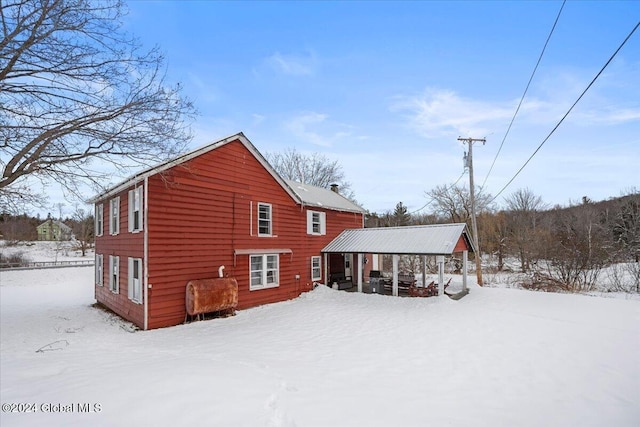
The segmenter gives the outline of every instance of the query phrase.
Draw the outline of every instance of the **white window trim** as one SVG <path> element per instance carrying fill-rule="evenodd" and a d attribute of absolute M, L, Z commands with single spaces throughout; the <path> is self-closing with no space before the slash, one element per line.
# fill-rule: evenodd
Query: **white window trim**
<path fill-rule="evenodd" d="M 272 205 L 268 203 L 258 202 L 257 205 L 257 231 L 259 237 L 273 237 L 273 209 Z M 268 233 L 262 233 L 261 231 L 260 222 L 265 220 L 260 217 L 260 211 L 261 207 L 268 207 L 269 219 L 268 217 L 269 229 Z"/>
<path fill-rule="evenodd" d="M 120 210 L 120 197 L 118 196 L 110 200 L 109 211 L 109 218 L 110 222 L 109 225 L 109 229 L 111 235 L 115 235 L 119 234 Z"/>
<path fill-rule="evenodd" d="M 312 281 L 320 281 L 322 278 L 322 270 L 321 257 L 319 256 L 312 256 L 311 259 L 311 277 Z M 314 276 L 314 269 L 318 269 L 317 270 L 319 274 L 318 276 Z M 314 261 L 317 261 L 317 267 L 314 267 Z"/>
<path fill-rule="evenodd" d="M 95 230 L 95 234 L 98 238 L 99 237 L 103 235 L 104 222 L 103 221 L 104 216 L 103 205 L 102 203 L 96 205 L 95 212 L 95 218 L 94 216 L 95 221 L 94 226 Z"/>
<path fill-rule="evenodd" d="M 137 233 L 143 230 L 143 206 L 142 208 L 143 187 L 138 187 L 129 191 L 128 198 L 128 231 L 133 233 Z M 133 227 L 135 224 L 134 217 L 137 211 L 138 217 L 138 228 Z M 136 207 L 136 200 L 137 202 L 137 210 Z"/>
<path fill-rule="evenodd" d="M 128 257 L 128 298 L 134 302 L 139 304 L 142 303 L 142 258 L 134 258 Z M 137 272 L 138 277 L 137 282 L 135 284 L 134 273 L 135 271 L 134 264 L 137 260 L 138 265 Z"/>
<path fill-rule="evenodd" d="M 104 259 L 103 254 L 95 254 L 95 281 L 96 285 L 101 286 L 105 285 L 104 284 Z"/>
<path fill-rule="evenodd" d="M 326 213 L 319 211 L 307 210 L 307 234 L 312 235 L 326 235 Z M 313 227 L 314 223 L 313 218 L 313 213 L 318 214 L 319 220 L 320 232 L 314 232 Z"/>
<path fill-rule="evenodd" d="M 119 292 L 119 256 L 115 256 L 109 255 L 109 288 L 113 293 L 118 294 Z"/>
<path fill-rule="evenodd" d="M 279 287 L 279 266 L 280 268 L 279 254 L 271 254 L 257 254 L 249 256 L 249 285 L 250 291 L 257 290 Z M 262 258 L 261 281 L 262 285 L 252 285 L 252 258 L 258 258 Z M 267 283 L 267 277 L 268 269 L 266 268 L 267 264 L 268 257 L 274 256 L 276 260 L 276 279 L 275 283 Z"/>

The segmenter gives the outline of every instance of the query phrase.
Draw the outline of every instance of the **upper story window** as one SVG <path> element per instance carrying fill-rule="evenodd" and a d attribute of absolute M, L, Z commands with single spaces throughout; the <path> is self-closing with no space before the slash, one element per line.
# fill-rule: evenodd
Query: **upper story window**
<path fill-rule="evenodd" d="M 272 236 L 272 205 L 265 203 L 258 203 L 258 236 Z"/>
<path fill-rule="evenodd" d="M 138 187 L 130 191 L 129 190 L 128 211 L 128 228 L 129 232 L 137 232 L 143 229 L 142 203 L 143 187 Z"/>
<path fill-rule="evenodd" d="M 318 235 L 326 235 L 326 213 L 317 211 L 307 210 L 307 234 Z"/>
<path fill-rule="evenodd" d="M 102 236 L 103 234 L 103 204 L 97 204 L 95 208 L 95 217 L 94 215 L 95 224 L 94 222 L 95 234 L 97 236 Z"/>
<path fill-rule="evenodd" d="M 120 198 L 119 196 L 110 200 L 110 235 L 116 235 L 119 233 L 120 207 Z"/>

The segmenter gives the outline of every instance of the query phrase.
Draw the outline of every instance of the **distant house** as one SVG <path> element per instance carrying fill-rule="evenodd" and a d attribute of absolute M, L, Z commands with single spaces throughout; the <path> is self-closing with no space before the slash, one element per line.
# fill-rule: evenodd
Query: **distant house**
<path fill-rule="evenodd" d="M 95 295 L 98 302 L 145 330 L 181 324 L 185 319 L 186 285 L 191 280 L 218 277 L 219 271 L 238 281 L 238 309 L 291 299 L 312 288 L 314 282 L 325 282 L 332 272 L 323 260 L 321 250 L 345 229 L 362 228 L 364 224 L 364 210 L 335 191 L 283 180 L 243 134 L 239 133 L 143 171 L 98 195 L 89 202 L 95 204 L 95 244 L 96 258 Z M 342 270 L 345 265 L 335 265 Z"/>
<path fill-rule="evenodd" d="M 37 236 L 39 241 L 63 241 L 70 240 L 72 236 L 72 229 L 68 226 L 60 221 L 55 220 L 51 219 L 47 219 L 45 222 L 37 226 Z"/>

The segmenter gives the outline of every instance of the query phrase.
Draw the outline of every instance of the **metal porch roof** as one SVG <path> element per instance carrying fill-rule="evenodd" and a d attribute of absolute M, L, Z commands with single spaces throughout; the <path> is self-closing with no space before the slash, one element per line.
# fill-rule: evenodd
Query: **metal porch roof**
<path fill-rule="evenodd" d="M 361 253 L 434 255 L 452 255 L 459 238 L 463 235 L 469 247 L 473 249 L 473 245 L 465 223 L 456 223 L 452 224 L 445 224 L 414 226 L 352 229 L 345 230 L 321 250 L 327 253 Z"/>

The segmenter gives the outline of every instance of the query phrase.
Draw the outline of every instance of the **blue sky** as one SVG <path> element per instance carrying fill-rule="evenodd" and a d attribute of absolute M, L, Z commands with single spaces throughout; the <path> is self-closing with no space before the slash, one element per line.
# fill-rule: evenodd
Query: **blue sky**
<path fill-rule="evenodd" d="M 129 1 L 123 28 L 137 36 L 146 48 L 158 45 L 166 55 L 168 82 L 180 82 L 200 113 L 193 126 L 195 136 L 191 149 L 242 130 L 261 152 L 279 152 L 290 146 L 307 153 L 319 152 L 341 163 L 358 201 L 372 212 L 391 210 L 400 200 L 413 211 L 426 204 L 425 191 L 454 182 L 462 175 L 464 147 L 457 137 L 487 138 L 487 144 L 474 146 L 475 183 L 486 183 L 484 191 L 496 195 L 544 139 L 640 19 L 640 2 L 567 2 L 519 114 L 490 175 L 486 177 L 562 2 L 239 2 Z M 578 105 L 519 176 L 496 201 L 525 186 L 549 204 L 565 205 L 586 195 L 595 201 L 617 196 L 640 182 L 640 33 L 639 29 Z"/>

